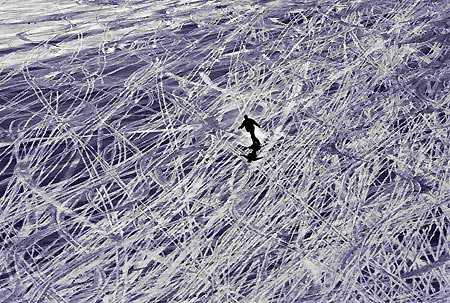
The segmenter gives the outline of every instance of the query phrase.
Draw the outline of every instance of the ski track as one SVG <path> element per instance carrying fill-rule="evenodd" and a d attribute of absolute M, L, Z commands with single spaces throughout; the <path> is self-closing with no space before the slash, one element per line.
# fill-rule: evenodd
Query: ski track
<path fill-rule="evenodd" d="M 450 188 L 449 167 L 450 7 L 448 1 L 155 1 L 121 0 L 82 1 L 0 0 L 0 241 L 0 298 L 5 302 L 370 302 L 444 302 L 449 296 L 450 255 L 448 241 Z M 249 164 L 240 156 L 242 147 L 251 143 L 249 134 L 237 129 L 246 113 L 262 126 L 255 133 L 264 145 L 260 160 Z"/>

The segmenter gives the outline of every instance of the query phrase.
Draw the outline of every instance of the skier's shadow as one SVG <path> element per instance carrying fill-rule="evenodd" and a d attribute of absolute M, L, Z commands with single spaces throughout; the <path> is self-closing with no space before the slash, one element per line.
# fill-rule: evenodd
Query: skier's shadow
<path fill-rule="evenodd" d="M 260 150 L 261 149 L 261 145 L 259 144 L 254 144 L 249 147 L 252 151 L 248 154 L 247 155 L 243 155 L 247 160 L 249 162 L 255 161 L 263 158 L 261 157 L 257 157 L 257 156 L 256 152 Z"/>

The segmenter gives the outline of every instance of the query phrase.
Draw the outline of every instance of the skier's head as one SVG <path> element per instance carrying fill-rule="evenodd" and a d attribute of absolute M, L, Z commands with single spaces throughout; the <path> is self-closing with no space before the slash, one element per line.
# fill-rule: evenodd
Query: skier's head
<path fill-rule="evenodd" d="M 243 116 L 245 117 L 243 118 L 248 119 L 248 116 L 246 115 Z"/>

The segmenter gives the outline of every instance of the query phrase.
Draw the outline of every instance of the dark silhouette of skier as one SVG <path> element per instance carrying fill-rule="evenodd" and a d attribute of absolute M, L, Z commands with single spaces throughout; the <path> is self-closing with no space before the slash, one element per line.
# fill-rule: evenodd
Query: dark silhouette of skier
<path fill-rule="evenodd" d="M 237 129 L 241 129 L 245 127 L 245 130 L 250 133 L 251 138 L 253 143 L 252 146 L 255 147 L 259 147 L 261 146 L 260 142 L 256 137 L 254 131 L 255 133 L 255 129 L 254 125 L 255 125 L 259 127 L 261 126 L 254 120 L 250 118 L 249 119 L 247 115 L 244 115 L 244 120 L 240 127 Z M 256 158 L 256 151 L 254 148 L 255 156 Z"/>

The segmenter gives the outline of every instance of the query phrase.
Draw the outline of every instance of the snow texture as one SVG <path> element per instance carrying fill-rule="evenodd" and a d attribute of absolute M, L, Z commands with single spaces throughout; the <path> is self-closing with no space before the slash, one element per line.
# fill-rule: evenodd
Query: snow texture
<path fill-rule="evenodd" d="M 0 7 L 0 301 L 4 302 L 161 302 L 444 302 L 449 298 L 450 256 L 449 246 L 450 184 L 449 171 L 450 3 L 446 1 L 401 0 L 319 1 L 257 1 L 23 0 L 1 0 Z M 264 146 L 257 154 L 263 159 L 249 163 L 241 155 L 251 142 L 249 134 L 239 128 L 245 113 L 260 124 L 255 133 Z"/>

